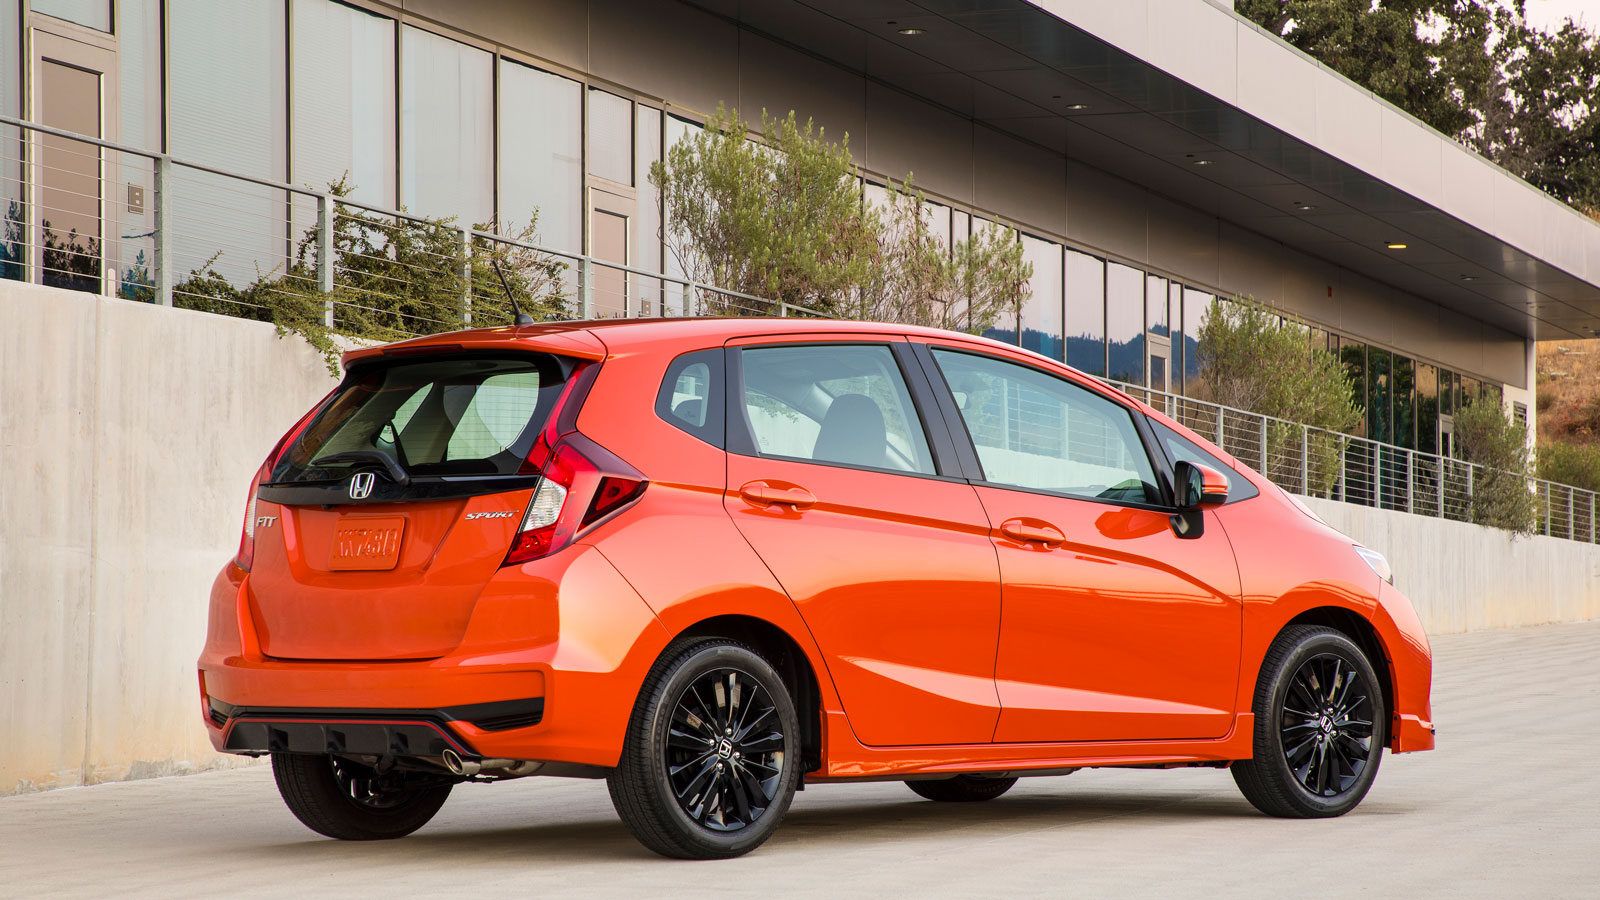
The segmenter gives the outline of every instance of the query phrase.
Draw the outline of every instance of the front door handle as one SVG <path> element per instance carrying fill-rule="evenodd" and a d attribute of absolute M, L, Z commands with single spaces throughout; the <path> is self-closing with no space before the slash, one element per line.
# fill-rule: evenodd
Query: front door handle
<path fill-rule="evenodd" d="M 776 484 L 758 480 L 746 483 L 739 490 L 740 496 L 748 503 L 759 508 L 769 508 L 773 506 L 787 506 L 797 510 L 807 509 L 815 505 L 817 499 L 811 492 L 799 486 L 780 482 Z"/>
<path fill-rule="evenodd" d="M 1020 543 L 1041 545 L 1047 547 L 1059 546 L 1065 542 L 1065 535 L 1056 527 L 1042 520 L 1025 517 L 1019 517 L 1006 520 L 1000 526 L 1001 535 Z"/>

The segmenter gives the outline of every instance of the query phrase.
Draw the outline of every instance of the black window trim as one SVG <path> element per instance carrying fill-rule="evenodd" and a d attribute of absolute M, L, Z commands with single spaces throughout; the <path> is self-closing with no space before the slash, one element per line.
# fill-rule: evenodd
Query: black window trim
<path fill-rule="evenodd" d="M 679 353 L 673 356 L 664 368 L 653 409 L 658 419 L 700 441 L 725 450 L 729 432 L 725 403 L 720 415 L 717 411 L 716 394 L 719 389 L 726 391 L 727 362 L 725 353 L 719 354 L 721 347 L 713 345 Z M 715 440 L 702 433 L 689 423 L 673 415 L 671 409 L 664 407 L 663 399 L 668 389 L 667 379 L 685 358 L 703 356 L 709 371 L 707 397 L 706 425 L 700 427 L 713 433 Z M 700 360 L 685 365 L 694 365 Z"/>
<path fill-rule="evenodd" d="M 980 349 L 913 341 L 917 358 L 925 370 L 925 377 L 942 387 L 938 394 L 939 403 L 952 435 L 958 427 L 964 440 L 958 445 L 965 451 L 959 454 L 967 469 L 966 480 L 977 486 L 1128 508 L 1170 513 L 1176 510 L 1172 481 L 1172 467 L 1160 447 L 1143 411 L 1119 399 L 1078 384 L 1070 379 L 1020 360 L 985 352 Z M 984 474 L 977 456 L 975 445 L 957 406 L 953 394 L 932 352 L 936 345 L 939 349 L 1026 367 L 1047 376 L 1061 380 L 1101 397 L 1127 411 L 1152 467 L 1162 499 L 1161 503 L 1102 498 L 989 481 Z"/>
<path fill-rule="evenodd" d="M 957 466 L 956 446 L 938 408 L 935 394 L 904 335 L 866 335 L 861 339 L 819 337 L 790 341 L 764 341 L 748 344 L 743 337 L 733 338 L 725 345 L 724 374 L 726 452 L 748 457 L 855 470 L 874 473 L 951 482 L 966 482 L 970 479 Z M 743 401 L 745 390 L 741 351 L 748 349 L 804 347 L 808 346 L 875 346 L 889 349 L 899 370 L 921 425 L 935 471 L 930 473 L 864 466 L 830 461 L 760 453 Z"/>
<path fill-rule="evenodd" d="M 1149 432 L 1149 438 L 1156 448 L 1165 467 L 1166 476 L 1170 484 L 1175 482 L 1174 472 L 1176 461 L 1168 454 L 1167 449 L 1153 428 L 1157 424 L 1170 427 L 1151 419 L 1148 415 L 1141 414 L 1140 418 L 1144 421 Z M 1231 475 L 1230 486 L 1234 478 L 1248 485 L 1253 493 L 1246 496 L 1238 496 L 1230 489 L 1230 498 L 1221 505 L 1225 506 L 1250 500 L 1260 496 L 1261 490 L 1234 466 L 1229 465 L 1220 458 L 1206 451 L 1207 455 L 1213 456 Z M 1184 437 L 1181 433 L 1173 431 L 1179 438 Z M 1195 445 L 1204 452 L 1205 448 Z"/>

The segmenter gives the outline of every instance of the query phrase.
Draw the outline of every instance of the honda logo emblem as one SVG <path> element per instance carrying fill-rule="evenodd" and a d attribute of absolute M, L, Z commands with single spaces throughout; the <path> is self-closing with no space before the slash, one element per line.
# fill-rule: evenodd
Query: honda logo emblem
<path fill-rule="evenodd" d="M 375 474 L 371 472 L 359 472 L 352 476 L 348 490 L 349 497 L 354 500 L 366 499 L 371 493 L 375 482 Z"/>

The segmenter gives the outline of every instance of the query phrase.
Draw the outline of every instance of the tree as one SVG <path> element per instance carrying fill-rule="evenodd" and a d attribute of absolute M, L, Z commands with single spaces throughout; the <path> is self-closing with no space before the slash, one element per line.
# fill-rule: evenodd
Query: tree
<path fill-rule="evenodd" d="M 1028 293 L 1031 265 L 1024 261 L 1015 230 L 999 223 L 947 247 L 933 231 L 924 212 L 924 198 L 907 177 L 901 186 L 890 185 L 888 204 L 882 209 L 865 205 L 847 138 L 833 144 L 809 121 L 801 128 L 793 111 L 780 120 L 762 112 L 762 127 L 768 144 L 751 141 L 739 113 L 720 106 L 703 130 L 670 148 L 664 161 L 652 165 L 651 182 L 661 191 L 666 211 L 665 243 L 688 277 L 701 283 L 762 298 L 766 302 L 720 302 L 715 294 L 706 299 L 712 312 L 771 313 L 774 301 L 808 307 L 832 315 L 977 331 L 985 330 L 1002 316 L 1015 317 Z"/>
<path fill-rule="evenodd" d="M 1274 480 L 1311 494 L 1328 495 L 1339 476 L 1338 460 L 1347 441 L 1339 435 L 1354 430 L 1364 416 L 1351 382 L 1336 356 L 1312 345 L 1307 327 L 1298 319 L 1244 296 L 1212 304 L 1202 319 L 1199 336 L 1199 375 L 1202 387 L 1214 402 L 1283 420 L 1268 427 L 1263 473 Z M 1309 468 L 1303 484 L 1300 477 L 1302 451 Z M 1322 431 L 1306 431 L 1305 426 Z"/>
<path fill-rule="evenodd" d="M 1600 38 L 1570 21 L 1551 34 L 1528 25 L 1522 0 L 1238 0 L 1236 11 L 1337 71 L 1545 191 L 1580 209 L 1600 208 L 1600 155 L 1594 151 L 1600 136 L 1600 107 L 1591 101 L 1600 87 Z"/>
<path fill-rule="evenodd" d="M 546 254 L 474 235 L 466 280 L 462 274 L 460 229 L 452 219 L 394 219 L 336 203 L 332 234 L 333 292 L 320 292 L 316 249 L 320 231 L 313 225 L 298 241 L 293 256 L 283 265 L 238 288 L 216 269 L 219 252 L 173 287 L 173 305 L 275 323 L 280 334 L 297 333 L 324 355 L 331 373 L 338 374 L 339 336 L 376 341 L 388 341 L 464 328 L 469 295 L 474 324 L 510 323 L 512 313 L 491 261 L 498 260 L 523 310 L 538 319 L 566 316 L 563 275 L 568 265 Z M 534 244 L 538 210 L 534 210 L 527 225 L 509 237 L 512 242 Z M 334 197 L 347 196 L 351 188 L 342 180 L 329 186 Z M 336 324 L 326 325 L 328 303 L 334 304 Z M 495 232 L 493 222 L 474 226 L 475 231 Z"/>
<path fill-rule="evenodd" d="M 831 312 L 867 279 L 876 244 L 872 223 L 862 205 L 847 135 L 840 143 L 830 143 L 809 119 L 801 129 L 792 110 L 783 120 L 762 115 L 762 129 L 770 144 L 765 146 L 750 141 L 746 124 L 737 113 L 720 105 L 702 129 L 669 148 L 665 160 L 652 163 L 650 181 L 661 193 L 670 225 L 664 232 L 665 244 L 691 280 L 762 298 Z"/>
<path fill-rule="evenodd" d="M 1032 264 L 1023 260 L 1022 247 L 1014 230 L 1002 223 L 978 229 L 969 237 L 947 247 L 930 226 L 924 195 L 915 189 L 910 174 L 901 187 L 890 183 L 887 207 L 875 212 L 872 226 L 878 235 L 878 249 L 869 281 L 846 310 L 851 317 L 981 333 L 1003 318 L 1014 321 L 1031 290 Z"/>
<path fill-rule="evenodd" d="M 1481 397 L 1470 401 L 1454 414 L 1453 430 L 1461 458 L 1478 466 L 1474 473 L 1469 508 L 1470 521 L 1503 529 L 1516 534 L 1532 534 L 1536 528 L 1538 513 L 1535 497 L 1529 490 L 1529 455 L 1526 430 L 1513 422 L 1495 399 Z"/>

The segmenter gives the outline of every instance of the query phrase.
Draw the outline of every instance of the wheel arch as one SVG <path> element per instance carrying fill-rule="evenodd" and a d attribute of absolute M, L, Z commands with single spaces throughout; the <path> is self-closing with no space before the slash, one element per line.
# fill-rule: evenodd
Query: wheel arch
<path fill-rule="evenodd" d="M 1334 629 L 1353 640 L 1368 658 L 1378 676 L 1386 715 L 1389 721 L 1386 739 L 1391 746 L 1395 740 L 1395 720 L 1398 714 L 1395 703 L 1395 678 L 1392 658 L 1375 625 L 1360 612 L 1341 606 L 1320 606 L 1303 611 L 1284 624 L 1279 633 L 1295 625 L 1318 625 Z"/>
<path fill-rule="evenodd" d="M 747 644 L 774 666 L 788 687 L 801 729 L 802 772 L 811 772 L 821 768 L 823 741 L 821 688 L 816 671 L 800 644 L 783 628 L 759 617 L 737 614 L 723 614 L 700 620 L 681 630 L 674 638 L 674 643 L 684 638 L 705 637 L 731 638 Z"/>

